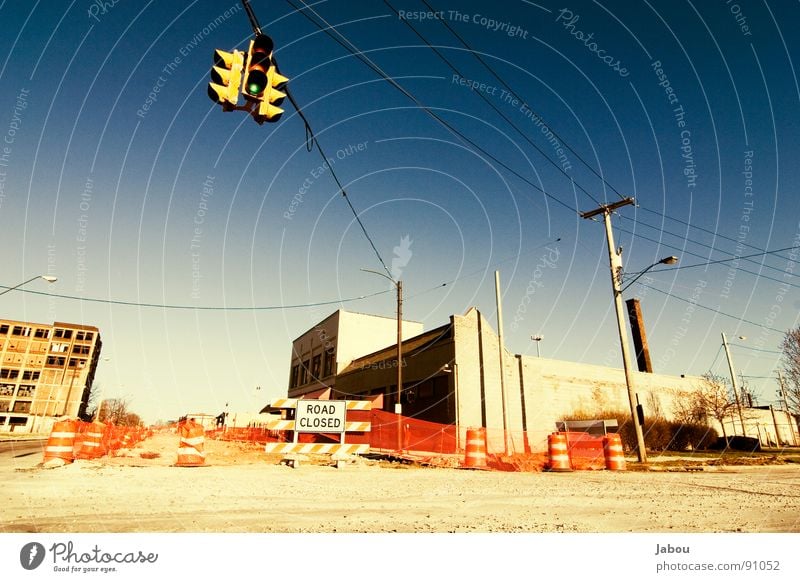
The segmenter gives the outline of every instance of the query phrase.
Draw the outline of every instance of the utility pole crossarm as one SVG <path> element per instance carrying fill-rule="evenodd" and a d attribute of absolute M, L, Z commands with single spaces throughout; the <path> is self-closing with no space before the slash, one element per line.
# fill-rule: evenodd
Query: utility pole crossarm
<path fill-rule="evenodd" d="M 588 219 L 601 214 L 607 214 L 612 212 L 621 207 L 629 205 L 635 205 L 635 199 L 630 196 L 619 201 L 609 204 L 601 205 L 596 209 L 589 211 L 580 213 L 580 216 L 585 219 Z"/>

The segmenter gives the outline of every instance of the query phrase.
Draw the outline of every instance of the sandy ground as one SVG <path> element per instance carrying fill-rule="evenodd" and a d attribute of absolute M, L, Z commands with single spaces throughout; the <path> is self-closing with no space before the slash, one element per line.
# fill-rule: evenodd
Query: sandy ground
<path fill-rule="evenodd" d="M 554 532 L 800 532 L 800 465 L 772 465 L 760 467 L 707 467 L 701 472 L 643 471 L 586 471 L 567 473 L 514 473 L 440 468 L 356 459 L 337 469 L 324 458 L 306 459 L 295 469 L 279 463 L 281 457 L 267 456 L 259 446 L 206 440 L 207 466 L 192 468 L 175 467 L 178 437 L 163 433 L 141 443 L 123 456 L 75 463 L 54 469 L 40 468 L 41 455 L 28 455 L 0 468 L 0 532 Z"/>

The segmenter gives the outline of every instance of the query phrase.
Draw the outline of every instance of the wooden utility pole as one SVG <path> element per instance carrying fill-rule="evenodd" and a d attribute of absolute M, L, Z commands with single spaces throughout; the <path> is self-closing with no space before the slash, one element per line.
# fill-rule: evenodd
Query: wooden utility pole
<path fill-rule="evenodd" d="M 632 420 L 636 435 L 638 460 L 643 463 L 647 463 L 647 456 L 642 427 L 637 414 L 635 402 L 636 398 L 630 360 L 630 356 L 624 319 L 624 312 L 622 302 L 621 279 L 623 270 L 620 251 L 615 246 L 610 216 L 618 208 L 636 203 L 633 198 L 626 198 L 620 201 L 607 205 L 603 205 L 592 211 L 581 213 L 582 218 L 589 219 L 602 214 L 604 219 L 607 240 L 612 287 L 617 320 L 617 325 L 622 353 L 624 371 Z"/>

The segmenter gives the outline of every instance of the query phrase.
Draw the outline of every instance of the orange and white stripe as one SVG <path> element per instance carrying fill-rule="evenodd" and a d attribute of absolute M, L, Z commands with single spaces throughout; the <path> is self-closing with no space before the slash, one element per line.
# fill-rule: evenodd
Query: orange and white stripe
<path fill-rule="evenodd" d="M 265 453 L 271 453 L 286 454 L 290 453 L 309 454 L 364 454 L 369 452 L 370 446 L 367 444 L 341 444 L 329 443 L 325 444 L 309 443 L 267 443 L 265 446 Z"/>
<path fill-rule="evenodd" d="M 274 420 L 267 423 L 267 429 L 272 430 L 276 430 L 295 431 L 295 420 Z M 345 423 L 345 432 L 369 432 L 371 429 L 371 422 L 354 421 Z M 335 433 L 339 431 L 331 431 Z"/>

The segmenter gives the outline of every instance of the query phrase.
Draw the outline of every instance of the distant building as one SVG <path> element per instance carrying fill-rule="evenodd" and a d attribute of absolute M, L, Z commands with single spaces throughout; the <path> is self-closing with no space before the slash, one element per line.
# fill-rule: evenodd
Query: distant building
<path fill-rule="evenodd" d="M 502 371 L 500 364 L 499 340 L 491 325 L 476 308 L 471 308 L 463 316 L 453 315 L 447 325 L 403 339 L 403 384 L 400 397 L 403 415 L 442 424 L 458 424 L 463 434 L 470 427 L 507 430 L 516 449 L 535 445 L 541 451 L 549 433 L 556 431 L 556 423 L 566 416 L 580 412 L 591 414 L 603 410 L 629 410 L 628 394 L 623 369 L 514 354 L 504 349 Z M 292 370 L 289 397 L 344 399 L 349 398 L 371 398 L 386 411 L 393 411 L 397 400 L 396 337 L 390 335 L 392 320 L 387 320 L 386 334 L 380 337 L 354 322 L 331 328 L 331 322 L 337 312 L 295 341 L 292 365 L 309 370 L 304 378 L 301 371 Z M 700 378 L 633 372 L 636 393 L 647 415 L 670 414 L 675 394 L 681 390 L 694 390 Z M 334 340 L 330 347 L 349 346 L 345 353 L 339 350 L 335 367 L 324 368 L 319 381 L 309 382 L 320 365 L 314 363 L 314 354 L 324 354 L 326 338 Z"/>
<path fill-rule="evenodd" d="M 294 340 L 292 347 L 288 395 L 294 397 L 318 398 L 329 390 L 335 389 L 337 375 L 355 359 L 393 343 L 397 343 L 397 319 L 342 310 L 338 310 L 326 318 Z M 417 335 L 423 331 L 423 325 L 417 322 L 403 321 L 402 330 L 404 340 Z"/>
<path fill-rule="evenodd" d="M 102 345 L 99 330 L 95 327 L 59 322 L 51 325 L 0 319 L 0 432 L 28 432 L 49 430 L 54 418 L 62 416 L 77 417 L 85 415 Z"/>

